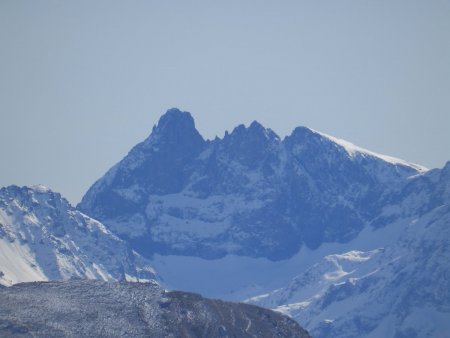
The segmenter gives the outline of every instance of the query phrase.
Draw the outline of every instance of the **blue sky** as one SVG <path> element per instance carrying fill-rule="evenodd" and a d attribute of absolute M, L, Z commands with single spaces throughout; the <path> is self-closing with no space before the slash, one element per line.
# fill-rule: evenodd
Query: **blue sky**
<path fill-rule="evenodd" d="M 0 5 L 0 153 L 1 159 L 0 186 L 44 184 L 61 193 L 72 202 L 78 202 L 87 188 L 111 166 L 122 158 L 133 145 L 147 137 L 160 115 L 172 106 L 191 112 L 202 135 L 208 138 L 220 136 L 237 125 L 257 120 L 283 137 L 300 124 L 345 139 L 374 151 L 398 157 L 430 167 L 442 167 L 450 157 L 450 1 L 383 0 L 299 1 L 52 1 L 1 0 Z"/>

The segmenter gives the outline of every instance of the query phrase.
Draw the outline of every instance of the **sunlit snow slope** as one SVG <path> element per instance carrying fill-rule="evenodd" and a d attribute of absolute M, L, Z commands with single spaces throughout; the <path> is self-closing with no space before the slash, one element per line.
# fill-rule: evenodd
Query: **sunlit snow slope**
<path fill-rule="evenodd" d="M 133 280 L 154 278 L 154 273 L 147 261 L 134 252 L 121 240 L 114 235 L 99 222 L 92 219 L 71 207 L 69 203 L 59 195 L 42 186 L 37 186 L 32 188 L 11 186 L 0 190 L 0 284 L 9 285 L 19 282 L 69 279 L 73 277 L 82 277 L 91 279 L 112 280 L 119 280 L 126 279 Z"/>

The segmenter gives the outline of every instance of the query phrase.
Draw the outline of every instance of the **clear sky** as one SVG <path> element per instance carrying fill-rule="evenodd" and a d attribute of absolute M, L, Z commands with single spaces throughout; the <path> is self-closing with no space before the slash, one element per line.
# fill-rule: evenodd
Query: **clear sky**
<path fill-rule="evenodd" d="M 168 108 L 175 107 L 192 112 L 201 135 L 207 138 L 220 136 L 240 123 L 248 124 L 255 119 L 284 137 L 296 126 L 303 125 L 345 139 L 374 151 L 398 157 L 430 167 L 442 167 L 450 157 L 450 0 L 356 0 L 266 1 L 262 0 L 192 1 L 122 1 L 0 0 L 0 186 L 44 184 L 61 193 L 73 203 L 77 203 L 90 185 L 126 154 L 131 147 L 148 136 L 153 125 Z"/>

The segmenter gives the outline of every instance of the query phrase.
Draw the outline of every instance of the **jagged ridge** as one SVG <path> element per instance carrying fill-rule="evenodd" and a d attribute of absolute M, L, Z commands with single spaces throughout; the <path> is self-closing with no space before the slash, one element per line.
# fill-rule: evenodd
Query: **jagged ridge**
<path fill-rule="evenodd" d="M 194 256 L 212 259 L 231 254 L 254 257 L 264 257 L 274 260 L 286 259 L 298 252 L 303 245 L 313 249 L 325 242 L 345 242 L 354 238 L 382 207 L 378 201 L 389 190 L 406 182 L 407 177 L 422 172 L 423 168 L 398 160 L 377 155 L 303 127 L 296 128 L 291 135 L 282 140 L 271 130 L 254 121 L 248 128 L 240 125 L 222 139 L 204 140 L 195 128 L 194 121 L 189 113 L 171 109 L 160 120 L 146 140 L 132 149 L 129 154 L 91 187 L 78 206 L 80 210 L 102 221 L 114 232 L 130 243 L 136 251 L 148 257 L 156 253 Z"/>

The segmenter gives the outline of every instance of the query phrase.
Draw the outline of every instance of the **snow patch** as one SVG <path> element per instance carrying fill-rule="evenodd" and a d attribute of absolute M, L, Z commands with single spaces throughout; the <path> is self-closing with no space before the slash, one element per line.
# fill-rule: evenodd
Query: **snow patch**
<path fill-rule="evenodd" d="M 422 173 L 426 173 L 429 169 L 423 166 L 416 164 L 408 162 L 404 160 L 389 156 L 377 153 L 361 147 L 357 146 L 352 143 L 342 139 L 337 138 L 315 130 L 311 129 L 314 132 L 343 147 L 348 154 L 352 157 L 368 155 L 374 157 L 381 159 L 386 162 L 396 165 L 401 165 L 410 167 Z"/>

